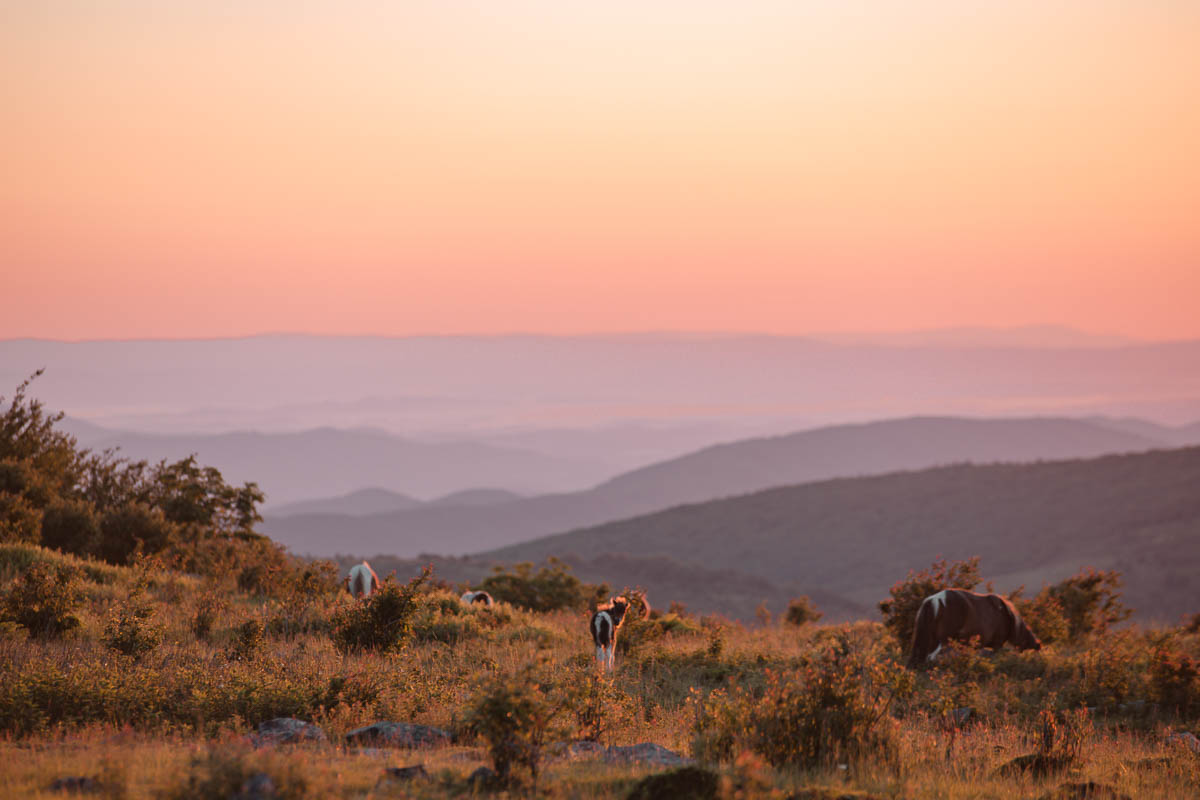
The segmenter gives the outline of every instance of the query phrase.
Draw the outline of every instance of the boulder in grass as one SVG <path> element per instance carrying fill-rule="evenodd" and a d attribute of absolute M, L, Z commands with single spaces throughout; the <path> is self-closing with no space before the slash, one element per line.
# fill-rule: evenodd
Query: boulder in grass
<path fill-rule="evenodd" d="M 401 767 L 389 767 L 384 770 L 384 774 L 376 784 L 376 789 L 392 787 L 419 781 L 428 781 L 430 776 L 421 763 L 413 766 Z"/>
<path fill-rule="evenodd" d="M 1200 755 L 1200 739 L 1195 735 L 1189 732 L 1177 732 L 1166 737 L 1167 742 L 1183 747 L 1193 753 Z"/>
<path fill-rule="evenodd" d="M 84 776 L 74 776 L 55 779 L 49 786 L 50 791 L 62 792 L 72 794 L 94 793 L 99 791 L 101 787 L 97 778 Z"/>
<path fill-rule="evenodd" d="M 275 800 L 278 796 L 275 784 L 271 777 L 263 772 L 256 772 L 245 780 L 237 793 L 231 796 L 229 800 Z"/>
<path fill-rule="evenodd" d="M 257 747 L 284 744 L 315 743 L 328 741 L 326 735 L 319 726 L 302 720 L 291 718 L 276 718 L 259 724 L 257 732 L 250 737 L 252 743 Z"/>
<path fill-rule="evenodd" d="M 719 777 L 711 771 L 693 766 L 689 766 L 667 772 L 647 776 L 634 785 L 626 800 L 714 800 L 718 797 Z"/>
<path fill-rule="evenodd" d="M 1041 796 L 1038 800 L 1132 800 L 1129 796 L 1118 792 L 1110 786 L 1092 781 L 1074 783 L 1062 783 L 1054 790 Z"/>
<path fill-rule="evenodd" d="M 411 749 L 446 746 L 451 743 L 451 733 L 431 726 L 383 721 L 346 733 L 347 744 L 372 747 L 389 747 Z"/>
<path fill-rule="evenodd" d="M 690 765 L 693 761 L 660 745 L 648 742 L 627 746 L 611 746 L 604 752 L 604 761 L 613 764 L 646 764 L 671 767 L 678 767 Z"/>

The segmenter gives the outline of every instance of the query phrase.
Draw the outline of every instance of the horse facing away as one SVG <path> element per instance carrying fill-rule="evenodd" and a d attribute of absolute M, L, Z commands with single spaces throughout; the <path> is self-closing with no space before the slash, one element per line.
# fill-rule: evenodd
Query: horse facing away
<path fill-rule="evenodd" d="M 624 597 L 615 597 L 607 604 L 602 606 L 591 616 L 590 627 L 596 649 L 596 657 L 598 665 L 607 670 L 613 670 L 614 664 L 617 632 L 623 624 L 625 615 L 629 607 L 629 601 Z"/>
<path fill-rule="evenodd" d="M 949 639 L 968 641 L 977 636 L 982 647 L 998 650 L 1007 641 L 1020 650 L 1041 649 L 1041 643 L 1033 632 L 1022 620 L 1010 601 L 996 594 L 982 594 L 960 589 L 946 589 L 924 599 L 916 615 L 909 666 L 914 668 L 923 661 L 932 660 Z"/>
<path fill-rule="evenodd" d="M 344 585 L 353 598 L 367 598 L 378 589 L 380 582 L 376 574 L 365 559 L 362 563 L 351 568 L 348 575 L 344 580 Z"/>

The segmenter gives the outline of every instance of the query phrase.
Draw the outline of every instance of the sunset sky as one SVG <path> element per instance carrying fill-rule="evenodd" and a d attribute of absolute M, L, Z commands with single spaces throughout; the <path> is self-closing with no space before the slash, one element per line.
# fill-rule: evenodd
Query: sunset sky
<path fill-rule="evenodd" d="M 231 336 L 270 331 L 390 334 L 684 330 L 792 333 L 1054 323 L 1148 339 L 1200 337 L 1200 3 L 1183 0 L 785 0 L 478 0 L 339 0 L 28 1 L 0 6 L 0 337 L 102 338 Z"/>

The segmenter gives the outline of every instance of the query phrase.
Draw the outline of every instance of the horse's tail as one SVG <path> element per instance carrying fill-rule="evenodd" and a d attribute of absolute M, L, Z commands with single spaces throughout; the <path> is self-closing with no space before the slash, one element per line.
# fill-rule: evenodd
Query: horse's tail
<path fill-rule="evenodd" d="M 910 649 L 910 658 L 908 663 L 909 667 L 915 667 L 924 661 L 932 650 L 936 636 L 936 614 L 935 605 L 926 598 L 922 603 L 916 615 Z"/>

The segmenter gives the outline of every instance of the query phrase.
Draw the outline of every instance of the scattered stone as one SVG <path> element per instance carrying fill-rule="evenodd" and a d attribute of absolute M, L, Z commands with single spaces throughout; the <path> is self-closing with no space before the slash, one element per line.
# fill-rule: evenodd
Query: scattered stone
<path fill-rule="evenodd" d="M 1167 743 L 1177 744 L 1186 748 L 1193 753 L 1200 754 L 1200 740 L 1193 734 L 1189 732 L 1177 732 L 1166 737 Z"/>
<path fill-rule="evenodd" d="M 413 724 L 381 721 L 369 726 L 357 729 L 346 734 L 346 742 L 356 745 L 371 745 L 410 749 L 442 746 L 450 744 L 452 736 L 447 731 L 429 726 Z"/>
<path fill-rule="evenodd" d="M 718 795 L 719 780 L 716 774 L 708 770 L 693 766 L 687 766 L 671 771 L 647 776 L 634 785 L 626 800 L 714 800 Z"/>
<path fill-rule="evenodd" d="M 503 783 L 496 772 L 486 766 L 482 766 L 477 769 L 468 777 L 467 782 L 472 791 L 490 791 L 501 788 Z"/>
<path fill-rule="evenodd" d="M 1132 800 L 1129 796 L 1118 792 L 1110 786 L 1091 781 L 1076 783 L 1062 783 L 1054 790 L 1041 796 L 1038 800 Z"/>
<path fill-rule="evenodd" d="M 257 772 L 250 776 L 242 785 L 239 791 L 230 797 L 230 800 L 273 800 L 277 797 L 275 784 L 269 775 L 263 772 Z"/>
<path fill-rule="evenodd" d="M 250 736 L 250 740 L 255 747 L 284 744 L 310 743 L 327 741 L 326 733 L 318 726 L 302 720 L 291 718 L 276 718 L 259 724 L 257 733 Z"/>
<path fill-rule="evenodd" d="M 605 755 L 606 748 L 598 742 L 587 740 L 556 742 L 548 746 L 547 751 L 552 758 L 573 759 L 599 758 Z"/>
<path fill-rule="evenodd" d="M 1016 757 L 1010 761 L 1003 764 L 996 770 L 997 774 L 1008 777 L 1025 773 L 1038 777 L 1043 777 L 1050 774 L 1064 771 L 1071 765 L 1067 759 L 1059 758 L 1053 758 L 1037 753 L 1033 753 Z"/>
<path fill-rule="evenodd" d="M 956 726 L 962 726 L 973 716 L 974 710 L 969 707 L 953 708 L 950 713 L 951 719 Z"/>
<path fill-rule="evenodd" d="M 71 776 L 73 777 L 58 778 L 51 783 L 49 789 L 53 791 L 63 792 L 73 794 L 93 793 L 100 790 L 100 785 L 98 780 L 93 777 L 81 776 Z"/>
<path fill-rule="evenodd" d="M 660 745 L 653 743 L 641 743 L 636 745 L 626 746 L 611 746 L 605 752 L 603 757 L 607 763 L 616 764 L 648 764 L 672 767 L 678 767 L 691 765 L 693 760 L 680 755 Z"/>
<path fill-rule="evenodd" d="M 785 800 L 884 800 L 876 795 L 830 792 L 832 791 L 821 789 L 808 789 L 788 796 Z"/>
<path fill-rule="evenodd" d="M 429 775 L 421 763 L 413 766 L 403 767 L 393 767 L 385 768 L 384 774 L 376 784 L 376 789 L 410 783 L 414 781 L 425 781 L 430 779 Z"/>

